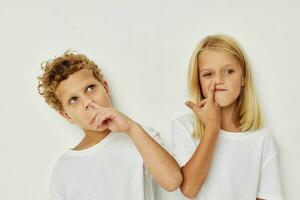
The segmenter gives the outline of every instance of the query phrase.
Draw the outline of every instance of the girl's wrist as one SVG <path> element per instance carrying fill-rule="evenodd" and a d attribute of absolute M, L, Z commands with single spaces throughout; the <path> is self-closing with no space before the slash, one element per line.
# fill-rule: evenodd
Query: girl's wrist
<path fill-rule="evenodd" d="M 212 131 L 215 131 L 219 132 L 220 128 L 220 124 L 216 123 L 209 123 L 209 124 L 205 126 L 205 129 Z"/>

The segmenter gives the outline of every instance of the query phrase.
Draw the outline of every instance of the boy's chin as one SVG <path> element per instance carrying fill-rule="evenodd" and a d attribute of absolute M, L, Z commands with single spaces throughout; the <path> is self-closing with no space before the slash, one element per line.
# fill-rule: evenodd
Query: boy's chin
<path fill-rule="evenodd" d="M 97 132 L 102 132 L 108 129 L 106 128 L 99 128 L 97 129 L 89 127 L 89 128 L 85 130 L 87 130 Z"/>

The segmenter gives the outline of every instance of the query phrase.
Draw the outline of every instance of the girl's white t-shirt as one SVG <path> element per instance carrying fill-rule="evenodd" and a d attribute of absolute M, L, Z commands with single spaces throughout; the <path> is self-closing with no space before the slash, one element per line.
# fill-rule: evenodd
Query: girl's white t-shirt
<path fill-rule="evenodd" d="M 255 131 L 237 132 L 230 132 L 221 129 L 216 144 L 212 162 L 209 171 L 208 175 L 197 196 L 195 199 L 200 200 L 254 200 L 258 198 L 269 200 L 283 200 L 280 181 L 280 176 L 278 164 L 278 154 L 276 145 L 268 129 L 263 128 Z M 193 139 L 192 135 L 194 128 L 194 114 L 187 114 L 176 119 L 172 123 L 172 137 L 173 153 L 180 166 L 184 166 L 193 154 L 201 140 Z"/>
<path fill-rule="evenodd" d="M 112 132 L 95 145 L 89 148 L 81 150 L 74 150 L 68 149 L 58 160 L 53 169 L 50 184 L 51 198 L 57 200 L 97 200 L 101 199 L 110 200 L 154 200 L 155 183 L 143 162 L 142 158 L 133 142 L 127 134 L 118 132 Z M 159 134 L 149 127 L 143 127 L 148 134 L 159 143 L 162 144 Z"/>

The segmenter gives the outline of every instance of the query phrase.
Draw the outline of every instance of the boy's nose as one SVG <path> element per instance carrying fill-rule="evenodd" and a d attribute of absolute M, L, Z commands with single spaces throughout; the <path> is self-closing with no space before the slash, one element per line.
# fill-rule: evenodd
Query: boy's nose
<path fill-rule="evenodd" d="M 87 110 L 93 108 L 95 107 L 92 107 L 90 104 L 89 106 L 90 102 L 94 102 L 95 104 L 95 101 L 91 99 L 90 100 L 86 100 L 85 103 L 84 108 L 85 106 L 85 110 Z"/>

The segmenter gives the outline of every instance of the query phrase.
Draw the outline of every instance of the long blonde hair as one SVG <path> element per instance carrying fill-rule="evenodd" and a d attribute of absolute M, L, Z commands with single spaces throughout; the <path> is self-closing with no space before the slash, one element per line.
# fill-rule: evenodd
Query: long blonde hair
<path fill-rule="evenodd" d="M 263 125 L 262 113 L 259 104 L 255 91 L 254 85 L 253 85 L 251 72 L 250 65 L 245 54 L 243 50 L 237 41 L 231 37 L 226 35 L 217 35 L 210 35 L 204 38 L 196 47 L 192 55 L 189 66 L 188 79 L 188 88 L 191 102 L 198 103 L 204 98 L 202 95 L 199 77 L 198 55 L 206 49 L 210 49 L 220 51 L 234 57 L 240 66 L 242 70 L 243 75 L 245 79 L 245 83 L 241 90 L 240 96 L 239 96 L 237 101 L 236 118 L 239 122 L 241 131 L 255 130 L 261 128 Z M 203 123 L 194 116 L 195 120 L 193 136 L 195 138 L 202 138 L 205 128 Z"/>

